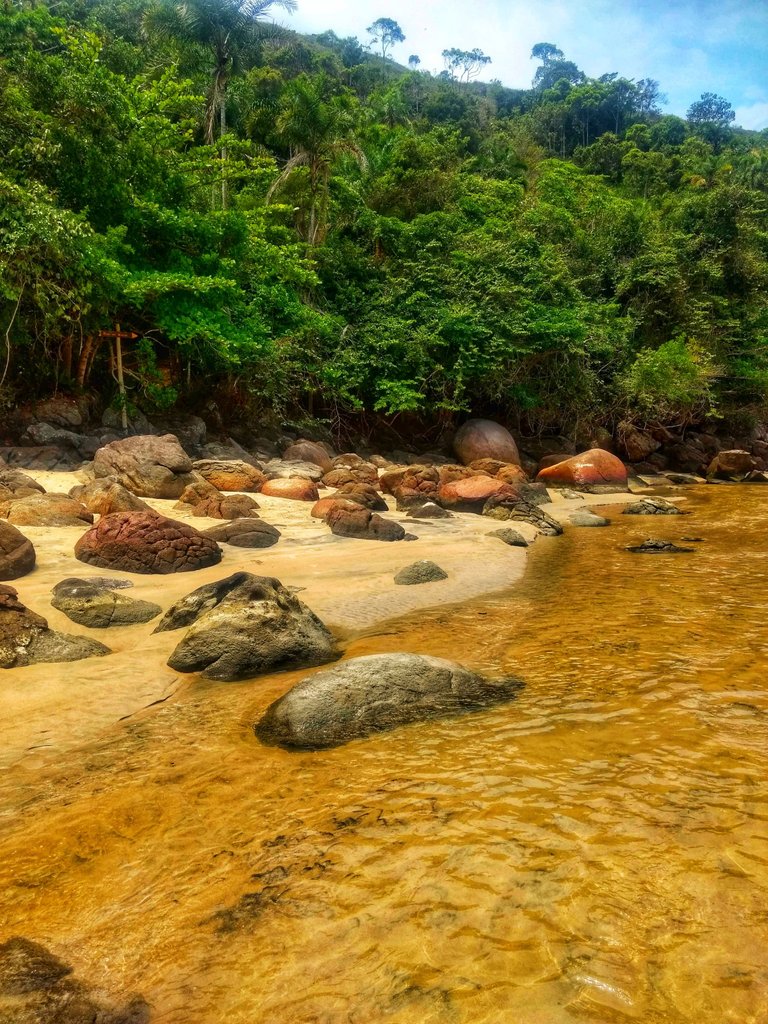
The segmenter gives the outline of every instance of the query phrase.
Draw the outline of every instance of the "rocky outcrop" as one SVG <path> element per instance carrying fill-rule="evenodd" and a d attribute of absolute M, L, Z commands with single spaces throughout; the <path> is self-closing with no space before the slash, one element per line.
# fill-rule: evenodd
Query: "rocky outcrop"
<path fill-rule="evenodd" d="M 650 497 L 645 497 L 627 506 L 623 511 L 623 515 L 681 515 L 686 514 L 676 505 L 662 498 Z"/>
<path fill-rule="evenodd" d="M 167 499 L 178 499 L 187 485 L 193 481 L 191 461 L 174 435 L 167 434 L 162 436 L 144 435 L 123 438 L 112 442 L 99 449 L 94 456 L 93 469 L 96 478 L 114 477 L 125 487 L 137 496 Z"/>
<path fill-rule="evenodd" d="M 123 512 L 105 516 L 76 543 L 75 554 L 79 560 L 99 567 L 142 574 L 163 574 L 191 571 L 217 564 L 221 559 L 221 551 L 216 542 L 189 526 L 153 513 Z"/>
<path fill-rule="evenodd" d="M 281 478 L 269 479 L 263 486 L 261 491 L 263 495 L 293 500 L 317 502 L 319 495 L 318 488 L 312 480 L 299 477 L 294 478 Z"/>
<path fill-rule="evenodd" d="M 502 521 L 524 522 L 534 526 L 544 535 L 555 536 L 562 534 L 563 530 L 559 523 L 537 505 L 533 504 L 522 499 L 509 499 L 502 496 L 500 500 L 494 496 L 487 501 L 482 513 L 486 517 Z"/>
<path fill-rule="evenodd" d="M 0 519 L 6 520 L 14 525 L 40 527 L 82 527 L 93 523 L 93 514 L 78 501 L 65 494 L 44 493 L 32 495 L 0 503 Z"/>
<path fill-rule="evenodd" d="M 224 492 L 245 492 L 254 493 L 260 491 L 266 480 L 266 475 L 253 465 L 242 460 L 204 459 L 193 462 L 193 470 L 201 475 L 205 481 L 218 490 Z"/>
<path fill-rule="evenodd" d="M 7 522 L 0 522 L 0 581 L 14 580 L 22 577 L 31 572 L 35 565 L 36 557 L 34 546 L 21 532 Z"/>
<path fill-rule="evenodd" d="M 71 968 L 38 943 L 16 936 L 0 945 L 0 1023 L 5 1024 L 150 1024 L 150 1007 L 140 996 L 129 996 L 124 1006 L 111 1006 L 85 984 L 74 977 Z"/>
<path fill-rule="evenodd" d="M 549 486 L 565 486 L 597 493 L 608 491 L 627 490 L 627 470 L 623 463 L 614 455 L 601 449 L 593 449 L 541 470 L 537 475 L 537 480 Z"/>
<path fill-rule="evenodd" d="M 326 522 L 333 534 L 343 537 L 391 542 L 405 539 L 406 533 L 402 526 L 394 521 L 385 519 L 381 516 L 361 506 L 350 509 L 337 506 L 326 514 Z"/>
<path fill-rule="evenodd" d="M 170 668 L 182 672 L 199 672 L 206 678 L 227 681 L 249 678 L 273 670 L 321 663 L 332 659 L 336 653 L 333 638 L 319 618 L 276 579 L 240 572 L 216 583 L 199 588 L 172 607 L 162 619 L 155 632 L 190 626 L 168 661 Z"/>
<path fill-rule="evenodd" d="M 38 663 L 70 662 L 111 653 L 109 648 L 98 642 L 85 637 L 68 635 L 49 629 L 46 619 L 26 608 L 18 599 L 18 592 L 12 587 L 0 584 L 0 668 L 20 667 Z"/>
<path fill-rule="evenodd" d="M 68 577 L 53 588 L 51 604 L 76 623 L 91 628 L 107 628 L 112 626 L 145 623 L 159 615 L 162 610 L 158 604 L 130 598 L 114 592 L 108 581 L 100 579 L 94 581 Z"/>
<path fill-rule="evenodd" d="M 70 497 L 81 503 L 91 512 L 102 516 L 125 511 L 151 511 L 150 507 L 143 501 L 113 478 L 108 477 L 73 487 L 69 493 Z"/>
<path fill-rule="evenodd" d="M 418 585 L 447 579 L 448 575 L 441 567 L 431 560 L 420 560 L 409 565 L 400 570 L 393 579 L 396 585 Z"/>
<path fill-rule="evenodd" d="M 257 516 L 258 504 L 251 496 L 242 493 L 230 494 L 222 493 L 204 479 L 188 484 L 174 508 L 186 511 L 197 517 L 221 519 L 236 519 Z"/>
<path fill-rule="evenodd" d="M 264 743 L 291 749 L 313 750 L 333 747 L 405 724 L 479 711 L 512 700 L 524 684 L 515 679 L 489 680 L 450 661 L 421 655 L 399 653 L 371 655 L 352 659 L 306 678 L 271 705 L 255 727 L 256 736 Z"/>
<path fill-rule="evenodd" d="M 202 531 L 203 536 L 208 537 L 219 543 L 227 543 L 234 546 L 246 548 L 264 548 L 272 546 L 277 543 L 281 535 L 279 530 L 260 519 L 252 518 L 234 520 Z"/>
<path fill-rule="evenodd" d="M 493 459 L 505 463 L 520 464 L 520 459 L 518 449 L 513 437 L 506 428 L 490 420 L 474 419 L 466 422 L 457 431 L 453 441 L 453 449 L 460 461 L 466 465 L 481 459 Z"/>
<path fill-rule="evenodd" d="M 707 469 L 707 478 L 714 479 L 740 481 L 758 468 L 758 462 L 749 452 L 742 450 L 720 451 L 712 460 Z"/>

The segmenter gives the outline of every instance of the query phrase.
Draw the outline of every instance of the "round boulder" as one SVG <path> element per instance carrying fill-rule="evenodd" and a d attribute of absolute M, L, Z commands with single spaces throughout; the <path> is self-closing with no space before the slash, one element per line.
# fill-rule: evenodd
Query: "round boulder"
<path fill-rule="evenodd" d="M 707 478 L 740 481 L 751 472 L 758 468 L 758 462 L 750 453 L 744 450 L 728 450 L 719 452 L 712 460 L 707 469 Z"/>
<path fill-rule="evenodd" d="M 36 556 L 34 546 L 21 532 L 7 522 L 0 522 L 0 581 L 5 581 L 17 579 L 29 573 L 35 566 Z"/>
<path fill-rule="evenodd" d="M 220 491 L 251 492 L 258 492 L 266 481 L 266 476 L 259 469 L 244 461 L 240 460 L 205 459 L 196 461 L 193 465 L 194 470 L 200 474 L 207 482 Z"/>
<path fill-rule="evenodd" d="M 396 585 L 418 585 L 448 579 L 448 574 L 434 562 L 429 560 L 419 560 L 400 570 L 393 579 Z"/>
<path fill-rule="evenodd" d="M 291 749 L 313 750 L 333 747 L 405 724 L 482 710 L 513 699 L 523 685 L 518 679 L 489 680 L 447 660 L 421 655 L 396 653 L 371 655 L 352 659 L 303 679 L 282 697 L 271 705 L 255 727 L 255 733 L 263 743 Z"/>
<path fill-rule="evenodd" d="M 461 462 L 466 465 L 481 459 L 493 459 L 505 463 L 520 464 L 520 459 L 518 449 L 513 437 L 505 427 L 493 421 L 482 419 L 473 419 L 464 423 L 456 433 L 453 442 L 454 451 Z"/>
<path fill-rule="evenodd" d="M 510 546 L 519 547 L 528 547 L 528 542 L 519 531 L 509 528 L 502 528 L 491 532 L 487 536 L 495 537 L 499 539 L 504 543 Z"/>
<path fill-rule="evenodd" d="M 627 469 L 618 457 L 601 449 L 592 449 L 581 454 L 571 457 L 552 466 L 540 470 L 535 479 L 549 486 L 564 486 L 593 492 L 622 491 L 627 489 Z"/>
<path fill-rule="evenodd" d="M 251 496 L 242 493 L 224 494 L 203 479 L 190 484 L 185 489 L 174 508 L 188 511 L 197 517 L 223 519 L 238 519 L 257 515 L 258 504 Z"/>
<path fill-rule="evenodd" d="M 359 503 L 351 498 L 343 497 L 331 496 L 321 498 L 313 505 L 310 515 L 314 518 L 325 521 L 330 511 L 336 508 L 351 510 L 361 507 Z"/>
<path fill-rule="evenodd" d="M 0 500 L 9 500 L 33 495 L 37 493 L 45 493 L 45 488 L 23 472 L 11 469 L 0 469 Z"/>
<path fill-rule="evenodd" d="M 192 571 L 219 563 L 223 554 L 215 541 L 189 526 L 153 513 L 135 512 L 122 512 L 106 516 L 80 538 L 75 547 L 75 555 L 79 560 L 98 567 L 143 574 L 163 574 Z"/>
<path fill-rule="evenodd" d="M 261 493 L 267 496 L 283 498 L 292 500 L 316 502 L 320 496 L 316 485 L 313 481 L 299 477 L 293 478 L 282 478 L 270 479 L 263 485 Z"/>
<path fill-rule="evenodd" d="M 610 520 L 604 517 L 597 515 L 589 510 L 585 509 L 573 512 L 569 517 L 570 524 L 577 527 L 605 527 L 610 525 Z"/>
<path fill-rule="evenodd" d="M 192 463 L 174 435 L 168 434 L 162 436 L 142 435 L 123 438 L 110 442 L 95 453 L 93 464 L 95 478 L 114 477 L 129 490 L 139 496 L 166 499 L 178 499 L 188 483 L 192 482 Z"/>

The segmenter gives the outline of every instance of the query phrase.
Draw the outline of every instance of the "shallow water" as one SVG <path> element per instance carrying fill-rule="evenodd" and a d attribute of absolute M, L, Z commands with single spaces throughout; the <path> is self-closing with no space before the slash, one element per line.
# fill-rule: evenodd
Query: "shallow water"
<path fill-rule="evenodd" d="M 346 655 L 403 649 L 449 657 L 489 673 L 522 675 L 528 685 L 514 704 L 457 720 L 417 725 L 315 755 L 260 747 L 250 728 L 263 709 L 305 672 L 287 673 L 244 684 L 189 683 L 170 700 L 124 722 L 97 745 L 6 772 L 0 791 L 0 938 L 19 933 L 45 943 L 110 995 L 139 990 L 164 1024 L 368 1024 L 379 1020 L 401 1024 L 556 1024 L 573 1021 L 714 1024 L 768 1022 L 768 659 L 765 516 L 768 489 L 724 486 L 685 491 L 693 516 L 636 519 L 609 508 L 610 529 L 569 529 L 564 537 L 537 541 L 523 583 L 501 597 L 399 621 L 350 643 Z M 630 555 L 622 545 L 650 536 L 704 538 L 689 555 Z"/>

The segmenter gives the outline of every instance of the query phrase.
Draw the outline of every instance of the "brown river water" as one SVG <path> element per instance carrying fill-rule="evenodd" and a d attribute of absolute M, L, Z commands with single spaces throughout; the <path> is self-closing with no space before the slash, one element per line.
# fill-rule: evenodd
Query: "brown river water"
<path fill-rule="evenodd" d="M 144 994 L 162 1024 L 557 1024 L 574 1021 L 721 1024 L 768 1023 L 768 554 L 765 540 L 768 488 L 725 486 L 685 491 L 693 516 L 637 519 L 607 508 L 610 529 L 568 529 L 564 537 L 537 541 L 522 583 L 502 595 L 397 621 L 348 643 L 345 656 L 398 649 L 440 655 L 492 674 L 519 674 L 528 685 L 514 704 L 460 719 L 415 725 L 322 753 L 290 753 L 260 746 L 251 732 L 254 719 L 304 672 L 286 673 L 243 684 L 191 682 L 173 697 L 112 729 L 99 742 L 28 770 L 8 770 L 0 788 L 0 940 L 16 933 L 44 943 L 117 1000 L 130 990 Z M 648 536 L 704 538 L 689 555 L 630 555 L 622 545 Z"/>

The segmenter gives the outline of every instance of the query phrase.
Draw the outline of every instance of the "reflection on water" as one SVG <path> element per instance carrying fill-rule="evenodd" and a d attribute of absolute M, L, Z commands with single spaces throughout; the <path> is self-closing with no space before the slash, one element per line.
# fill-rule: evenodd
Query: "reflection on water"
<path fill-rule="evenodd" d="M 373 1021 L 463 1024 L 557 1024 L 571 1021 L 716 1024 L 768 1022 L 768 720 L 765 515 L 766 489 L 726 486 L 690 492 L 693 516 L 636 520 L 608 508 L 613 526 L 537 541 L 524 584 L 506 596 L 397 623 L 349 645 L 348 655 L 402 649 L 450 657 L 494 674 L 519 673 L 529 684 L 515 704 L 458 720 L 413 726 L 320 754 L 293 754 L 257 745 L 250 726 L 267 704 L 305 673 L 284 674 L 249 684 L 190 684 L 177 699 L 123 724 L 108 741 L 33 773 L 11 772 L 2 789 L 0 859 L 2 937 L 21 933 L 51 946 L 89 980 L 115 994 L 138 989 L 165 1024 L 368 1024 Z M 634 557 L 621 546 L 649 535 L 676 540 L 691 534 L 705 538 L 692 555 Z"/>

